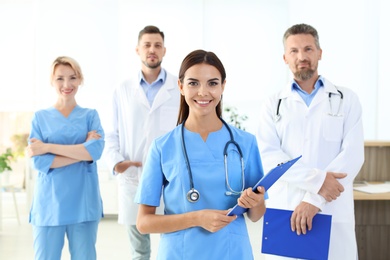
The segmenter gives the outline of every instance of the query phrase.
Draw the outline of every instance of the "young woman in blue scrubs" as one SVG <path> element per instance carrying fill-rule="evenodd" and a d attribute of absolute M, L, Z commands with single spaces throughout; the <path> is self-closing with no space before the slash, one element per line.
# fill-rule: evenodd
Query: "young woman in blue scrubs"
<path fill-rule="evenodd" d="M 222 63 L 214 53 L 197 49 L 186 56 L 181 65 L 178 83 L 181 94 L 181 98 L 178 125 L 174 130 L 154 141 L 152 145 L 144 168 L 136 198 L 136 202 L 140 204 L 137 222 L 137 227 L 141 233 L 162 233 L 159 246 L 158 259 L 186 259 L 254 259 L 244 216 L 227 216 L 228 210 L 236 204 L 249 209 L 246 214 L 251 221 L 257 221 L 265 214 L 264 187 L 258 187 L 258 193 L 253 192 L 251 187 L 264 175 L 256 139 L 253 135 L 230 125 L 226 125 L 222 120 L 222 96 L 225 86 L 226 73 Z M 230 144 L 227 149 L 228 155 L 227 163 L 228 169 L 225 173 L 224 154 L 225 145 L 232 139 L 229 130 L 239 147 Z M 156 215 L 156 208 L 160 203 L 161 195 L 164 200 L 164 215 Z M 238 147 L 241 149 L 244 167 L 242 172 Z"/>
<path fill-rule="evenodd" d="M 65 234 L 68 239 L 69 249 L 72 260 L 96 259 L 96 253 L 95 246 L 99 221 L 103 215 L 102 204 L 99 187 L 96 162 L 101 156 L 104 146 L 104 134 L 97 111 L 93 109 L 83 108 L 77 104 L 75 97 L 80 86 L 83 82 L 83 76 L 79 64 L 73 59 L 69 57 L 59 57 L 52 63 L 51 82 L 57 94 L 57 100 L 53 106 L 36 112 L 33 117 L 29 143 L 27 150 L 32 159 L 34 169 L 38 171 L 35 187 L 35 191 L 29 220 L 33 227 L 35 260 L 60 260 Z"/>

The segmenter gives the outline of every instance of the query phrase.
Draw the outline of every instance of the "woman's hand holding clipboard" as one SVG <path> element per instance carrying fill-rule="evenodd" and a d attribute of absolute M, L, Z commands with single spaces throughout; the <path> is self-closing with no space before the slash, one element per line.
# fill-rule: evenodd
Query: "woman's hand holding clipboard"
<path fill-rule="evenodd" d="M 254 192 L 258 192 L 256 187 L 260 186 L 264 187 L 266 191 L 288 170 L 292 165 L 302 157 L 302 154 L 301 156 L 283 163 L 278 164 L 275 168 L 272 169 L 265 175 L 254 185 L 253 190 Z M 228 212 L 228 216 L 236 215 L 240 215 L 246 212 L 249 209 L 241 207 L 237 204 Z"/>

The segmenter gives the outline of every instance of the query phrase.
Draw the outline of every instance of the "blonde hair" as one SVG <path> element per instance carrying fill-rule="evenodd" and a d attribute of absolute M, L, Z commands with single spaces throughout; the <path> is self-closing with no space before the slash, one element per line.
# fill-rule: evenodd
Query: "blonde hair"
<path fill-rule="evenodd" d="M 77 61 L 72 58 L 65 56 L 59 56 L 61 57 L 57 57 L 52 64 L 51 69 L 50 81 L 53 81 L 53 79 L 56 67 L 59 65 L 64 65 L 69 66 L 74 70 L 76 75 L 80 80 L 80 85 L 82 85 L 84 80 L 83 74 L 82 73 L 81 68 Z"/>

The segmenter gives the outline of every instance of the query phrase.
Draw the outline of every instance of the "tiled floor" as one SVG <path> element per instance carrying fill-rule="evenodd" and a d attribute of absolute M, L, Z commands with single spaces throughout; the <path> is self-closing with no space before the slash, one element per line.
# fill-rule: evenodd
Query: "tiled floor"
<path fill-rule="evenodd" d="M 32 236 L 32 230 L 30 224 L 28 224 L 28 208 L 26 204 L 26 195 L 22 192 L 17 192 L 17 198 L 21 221 L 21 225 L 18 225 L 12 200 L 11 194 L 7 192 L 2 192 L 3 212 L 2 228 L 0 231 L 0 260 L 28 260 L 33 259 Z M 126 260 L 131 259 L 128 240 L 126 232 L 122 226 L 116 223 L 116 216 L 109 216 L 102 220 L 99 226 L 97 245 L 97 251 L 98 259 L 104 260 L 108 259 L 113 260 Z M 260 252 L 261 242 L 261 233 L 262 221 L 255 223 L 248 222 L 255 260 L 261 260 L 263 257 Z M 156 253 L 159 240 L 159 235 L 153 233 L 152 237 L 152 259 L 156 258 Z M 70 259 L 66 243 L 62 255 L 62 259 Z"/>

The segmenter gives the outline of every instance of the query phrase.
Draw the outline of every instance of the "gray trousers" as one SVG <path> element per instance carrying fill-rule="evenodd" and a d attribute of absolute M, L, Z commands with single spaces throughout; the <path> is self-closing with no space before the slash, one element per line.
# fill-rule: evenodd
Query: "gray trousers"
<path fill-rule="evenodd" d="M 130 226 L 126 226 L 130 242 L 132 253 L 132 260 L 150 260 L 151 254 L 151 250 L 150 235 L 148 234 L 144 235 L 140 233 L 139 232 L 135 225 L 128 225 Z"/>

